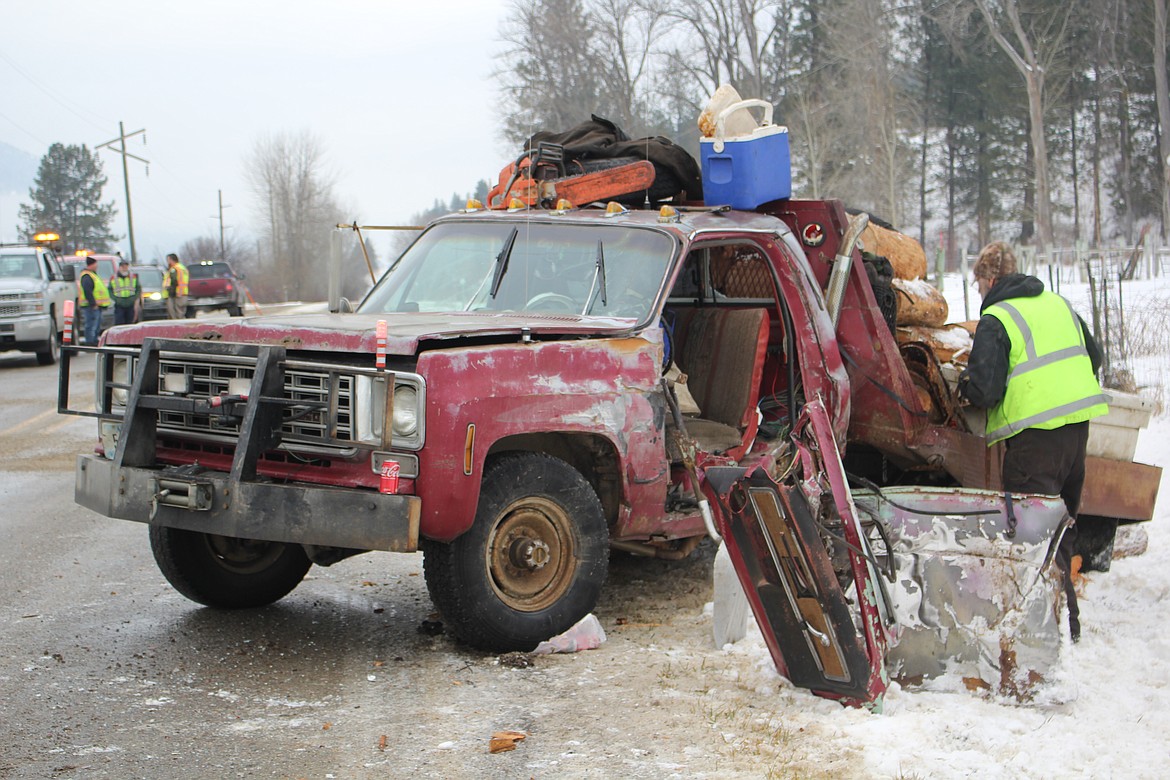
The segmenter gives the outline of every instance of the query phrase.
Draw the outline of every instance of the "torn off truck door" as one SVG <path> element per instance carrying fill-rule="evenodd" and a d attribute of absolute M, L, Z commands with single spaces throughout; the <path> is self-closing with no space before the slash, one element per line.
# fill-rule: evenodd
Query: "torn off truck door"
<path fill-rule="evenodd" d="M 879 706 L 887 684 L 885 661 L 890 616 L 885 597 L 850 495 L 829 418 L 821 399 L 806 403 L 793 438 L 796 462 L 778 483 L 764 469 L 707 469 L 707 480 L 720 499 L 726 546 L 778 670 L 796 685 L 847 704 Z M 826 533 L 838 535 L 847 552 L 843 569 L 837 572 L 826 544 Z"/>

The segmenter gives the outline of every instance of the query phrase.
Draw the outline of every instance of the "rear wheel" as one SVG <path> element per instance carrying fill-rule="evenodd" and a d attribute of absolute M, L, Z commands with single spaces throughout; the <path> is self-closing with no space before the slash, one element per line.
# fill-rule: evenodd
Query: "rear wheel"
<path fill-rule="evenodd" d="M 311 564 L 300 545 L 236 538 L 166 527 L 150 526 L 151 548 L 160 570 L 174 588 L 189 599 L 208 606 L 223 608 L 243 608 L 263 606 L 278 600 L 293 590 L 303 579 Z"/>
<path fill-rule="evenodd" d="M 582 475 L 562 460 L 542 454 L 526 453 L 500 456 L 485 471 L 475 523 L 468 531 L 449 544 L 424 540 L 424 572 L 431 597 L 456 635 L 472 646 L 491 651 L 532 650 L 538 643 L 568 629 L 595 607 L 608 569 L 608 532 L 598 496 Z"/>

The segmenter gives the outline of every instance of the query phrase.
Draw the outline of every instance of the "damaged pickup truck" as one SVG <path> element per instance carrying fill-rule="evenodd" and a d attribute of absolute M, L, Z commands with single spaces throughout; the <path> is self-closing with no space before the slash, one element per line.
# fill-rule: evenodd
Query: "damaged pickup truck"
<path fill-rule="evenodd" d="M 450 629 L 470 645 L 495 651 L 525 649 L 568 628 L 594 608 L 604 582 L 610 548 L 664 558 L 686 557 L 706 535 L 723 537 L 780 672 L 823 695 L 859 704 L 879 699 L 891 669 L 910 678 L 937 674 L 934 648 L 960 642 L 965 618 L 990 631 L 988 650 L 961 648 L 977 666 L 991 658 L 990 685 L 1010 688 L 1029 662 L 993 587 L 1037 585 L 1055 599 L 1050 554 L 1065 515 L 1053 498 L 1005 496 L 998 486 L 1000 452 L 965 421 L 930 350 L 897 343 L 881 310 L 845 210 L 838 200 L 780 200 L 750 212 L 723 209 L 470 209 L 432 223 L 352 312 L 151 323 L 110 330 L 99 347 L 66 349 L 60 405 L 66 409 L 70 355 L 96 354 L 98 450 L 77 459 L 76 500 L 101 515 L 147 523 L 156 563 L 177 591 L 199 603 L 224 608 L 266 605 L 294 590 L 312 563 L 327 565 L 363 551 L 423 551 L 426 585 Z M 1086 514 L 1125 520 L 1149 519 L 1155 494 L 1129 494 L 1120 506 L 1102 486 L 1086 485 Z M 1156 468 L 1117 461 L 1108 473 L 1156 489 Z M 1060 637 L 1051 631 L 1035 640 L 1037 656 L 1052 653 Z M 899 637 L 911 651 L 899 659 L 889 647 Z M 977 580 L 979 604 L 966 603 Z"/>

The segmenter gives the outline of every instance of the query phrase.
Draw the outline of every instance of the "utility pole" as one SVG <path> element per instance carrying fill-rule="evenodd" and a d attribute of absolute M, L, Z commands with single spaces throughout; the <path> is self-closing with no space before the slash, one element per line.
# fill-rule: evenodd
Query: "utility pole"
<path fill-rule="evenodd" d="M 225 227 L 223 219 L 223 211 L 225 207 L 223 203 L 222 190 L 218 190 L 218 214 L 220 245 L 220 259 L 226 259 L 225 232 Z"/>
<path fill-rule="evenodd" d="M 122 165 L 123 169 L 128 227 L 128 233 L 130 244 L 130 259 L 132 263 L 137 262 L 137 257 L 135 244 L 128 173 L 127 158 L 131 157 L 149 166 L 149 161 L 143 158 L 130 153 L 126 149 L 126 140 L 137 135 L 146 133 L 144 129 L 137 130 L 127 135 L 124 130 L 124 123 L 119 121 L 119 137 L 98 145 L 96 149 L 108 148 L 122 156 Z M 120 143 L 119 148 L 115 148 L 111 145 L 116 142 Z"/>

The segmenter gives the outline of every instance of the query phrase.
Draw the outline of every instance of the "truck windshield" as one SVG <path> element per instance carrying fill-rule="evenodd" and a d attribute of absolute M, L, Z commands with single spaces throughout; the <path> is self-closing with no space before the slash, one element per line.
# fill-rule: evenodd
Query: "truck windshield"
<path fill-rule="evenodd" d="M 228 278 L 232 276 L 231 270 L 228 264 L 223 262 L 205 262 L 195 263 L 188 266 L 189 278 L 194 279 Z"/>
<path fill-rule="evenodd" d="M 41 275 L 38 268 L 36 255 L 32 252 L 22 253 L 6 253 L 0 253 L 0 278 L 39 278 Z"/>
<path fill-rule="evenodd" d="M 649 317 L 671 261 L 675 241 L 654 230 L 587 224 L 497 222 L 449 222 L 432 227 L 411 247 L 366 298 L 359 310 L 364 313 L 498 311 L 627 318 L 642 322 Z M 598 295 L 598 256 L 604 256 L 605 295 Z M 515 228 L 516 232 L 502 275 L 500 257 Z"/>

